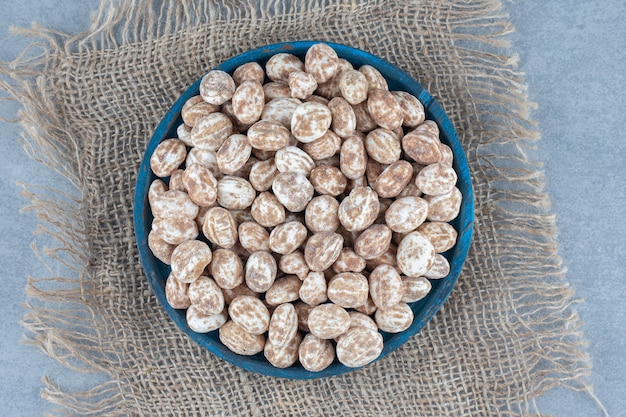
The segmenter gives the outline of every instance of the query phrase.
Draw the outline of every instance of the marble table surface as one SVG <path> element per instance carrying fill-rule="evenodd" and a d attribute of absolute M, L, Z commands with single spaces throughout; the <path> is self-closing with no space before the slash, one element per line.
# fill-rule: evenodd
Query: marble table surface
<path fill-rule="evenodd" d="M 559 229 L 560 253 L 568 270 L 568 278 L 584 301 L 576 307 L 583 320 L 593 365 L 595 393 L 611 416 L 626 416 L 626 273 L 626 196 L 623 168 L 626 161 L 626 136 L 622 122 L 626 111 L 626 3 L 622 0 L 590 0 L 585 2 L 526 0 L 522 2 L 504 1 L 504 11 L 509 14 L 517 31 L 511 36 L 514 50 L 519 54 L 519 69 L 526 73 L 530 99 L 540 106 L 533 115 L 543 134 L 534 157 L 545 163 L 546 190 L 550 194 Z M 74 373 L 23 342 L 23 330 L 19 323 L 24 313 L 26 276 L 46 275 L 46 271 L 30 248 L 32 241 L 45 245 L 45 239 L 33 235 L 38 220 L 31 212 L 19 213 L 27 203 L 15 181 L 34 181 L 43 185 L 56 185 L 60 177 L 26 157 L 18 142 L 20 126 L 0 123 L 2 142 L 0 161 L 1 182 L 0 219 L 0 257 L 3 267 L 0 336 L 0 369 L 4 370 L 0 384 L 0 407 L 4 415 L 16 417 L 42 415 L 51 406 L 40 398 L 41 376 L 48 374 L 53 382 L 70 389 L 85 389 L 104 379 L 102 375 Z M 9 26 L 28 27 L 32 22 L 73 33 L 88 29 L 91 13 L 99 4 L 99 0 L 40 0 L 33 2 L 4 2 L 0 20 L 0 59 L 6 60 L 16 56 L 27 44 L 26 40 L 9 36 Z M 589 395 L 556 388 L 536 400 L 540 411 L 561 416 L 603 416 Z M 10 118 L 18 108 L 15 103 L 0 102 L 0 114 Z"/>

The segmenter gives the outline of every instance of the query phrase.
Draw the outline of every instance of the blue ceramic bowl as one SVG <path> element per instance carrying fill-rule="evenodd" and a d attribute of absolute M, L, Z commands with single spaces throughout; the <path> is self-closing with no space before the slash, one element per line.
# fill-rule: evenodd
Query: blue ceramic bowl
<path fill-rule="evenodd" d="M 451 292 L 466 258 L 472 237 L 474 216 L 474 200 L 469 170 L 464 151 L 453 126 L 443 109 L 419 83 L 401 70 L 378 57 L 352 47 L 329 43 L 341 58 L 348 60 L 356 67 L 367 64 L 379 70 L 386 79 L 390 90 L 403 90 L 419 98 L 424 105 L 427 119 L 435 120 L 441 129 L 440 140 L 451 147 L 454 154 L 454 168 L 459 176 L 457 186 L 464 195 L 460 213 L 452 223 L 459 234 L 457 244 L 444 254 L 450 263 L 451 269 L 447 278 L 432 281 L 432 289 L 427 297 L 411 305 L 415 318 L 410 328 L 399 334 L 384 334 L 384 350 L 378 359 L 385 357 L 421 330 L 441 307 Z M 176 136 L 176 129 L 182 122 L 180 112 L 184 103 L 193 96 L 199 94 L 200 78 L 182 94 L 160 122 L 148 145 L 138 173 L 134 202 L 134 224 L 137 244 L 142 265 L 149 283 L 162 307 L 181 330 L 197 343 L 222 359 L 247 370 L 271 376 L 299 379 L 321 378 L 353 371 L 337 361 L 323 371 L 316 373 L 307 371 L 298 364 L 286 369 L 277 369 L 267 362 L 262 353 L 252 356 L 242 356 L 229 351 L 219 340 L 217 331 L 206 334 L 195 333 L 186 325 L 185 310 L 177 310 L 170 307 L 166 301 L 164 286 L 171 269 L 154 257 L 147 245 L 147 239 L 153 219 L 147 198 L 149 186 L 156 177 L 151 171 L 149 163 L 150 157 L 160 141 Z M 245 52 L 222 63 L 217 68 L 230 73 L 241 64 L 254 61 L 264 65 L 271 56 L 281 52 L 291 53 L 303 59 L 308 48 L 316 42 L 300 41 L 275 44 Z"/>

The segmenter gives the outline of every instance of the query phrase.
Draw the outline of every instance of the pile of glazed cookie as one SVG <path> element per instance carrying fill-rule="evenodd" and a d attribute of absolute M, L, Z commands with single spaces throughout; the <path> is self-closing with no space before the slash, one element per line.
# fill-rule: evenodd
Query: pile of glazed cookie
<path fill-rule="evenodd" d="M 458 187 L 451 148 L 440 142 L 438 124 L 426 119 L 423 104 L 408 92 L 388 90 L 387 81 L 374 67 L 366 65 L 356 69 L 326 44 L 311 45 L 303 61 L 288 53 L 275 54 L 263 66 L 253 61 L 240 66 L 231 74 L 213 69 L 201 79 L 199 95 L 188 100 L 181 109 L 183 122 L 177 130 L 177 137 L 161 141 L 151 156 L 150 165 L 157 178 L 151 184 L 148 197 L 154 219 L 147 243 L 155 257 L 172 267 L 165 285 L 166 300 L 175 309 L 185 309 L 188 326 L 195 332 L 204 333 L 218 330 L 221 343 L 240 355 L 264 354 L 270 364 L 283 369 L 299 362 L 307 371 L 322 371 L 336 359 L 347 367 L 360 367 L 373 361 L 383 352 L 382 332 L 397 333 L 409 328 L 414 318 L 410 304 L 424 298 L 432 288 L 430 280 L 447 277 L 451 266 L 442 254 L 456 245 L 457 232 L 450 223 L 459 213 L 462 197 Z"/>

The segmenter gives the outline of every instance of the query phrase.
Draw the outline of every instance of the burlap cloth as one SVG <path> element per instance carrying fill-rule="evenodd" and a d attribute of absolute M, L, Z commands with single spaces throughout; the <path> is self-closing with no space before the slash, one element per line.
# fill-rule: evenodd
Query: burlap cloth
<path fill-rule="evenodd" d="M 19 117 L 24 127 L 27 152 L 60 171 L 77 188 L 77 198 L 27 185 L 25 189 L 41 219 L 41 229 L 57 239 L 59 248 L 47 250 L 48 262 L 65 266 L 63 276 L 28 281 L 27 291 L 31 305 L 23 321 L 30 341 L 53 357 L 75 368 L 106 373 L 110 380 L 85 392 L 67 392 L 44 378 L 43 396 L 56 404 L 56 413 L 73 415 L 202 416 L 258 415 L 429 416 L 510 416 L 539 414 L 532 399 L 557 384 L 588 391 L 589 361 L 579 329 L 581 322 L 571 307 L 573 292 L 566 282 L 555 242 L 555 223 L 543 185 L 541 166 L 527 157 L 526 151 L 538 137 L 531 121 L 523 76 L 515 70 L 516 57 L 508 49 L 506 36 L 512 29 L 497 0 L 352 1 L 287 2 L 283 1 L 164 2 L 163 6 L 139 0 L 103 4 L 88 32 L 74 37 L 39 28 L 26 31 L 41 48 L 1 67 L 1 88 L 24 105 Z M 444 107 L 458 131 L 470 163 L 476 195 L 476 230 L 468 261 L 450 299 L 424 330 L 387 358 L 349 375 L 310 381 L 276 379 L 250 373 L 222 361 L 197 346 L 174 325 L 158 305 L 141 268 L 133 234 L 132 211 L 135 178 L 146 144 L 159 120 L 181 92 L 212 66 L 245 50 L 270 43 L 303 39 L 317 39 L 347 44 L 378 55 L 406 70 L 422 83 Z"/>

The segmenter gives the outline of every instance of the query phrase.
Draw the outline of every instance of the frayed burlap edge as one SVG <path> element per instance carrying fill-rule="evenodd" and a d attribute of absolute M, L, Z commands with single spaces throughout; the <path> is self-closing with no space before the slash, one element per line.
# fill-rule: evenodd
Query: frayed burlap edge
<path fill-rule="evenodd" d="M 515 311 L 504 312 L 503 321 L 515 316 L 514 334 L 528 362 L 524 393 L 512 393 L 517 411 L 508 410 L 507 415 L 539 414 L 533 398 L 558 385 L 594 396 L 589 381 L 591 366 L 578 315 L 571 307 L 579 301 L 564 278 L 565 270 L 557 253 L 555 216 L 549 210 L 549 198 L 544 192 L 542 167 L 525 154 L 539 136 L 529 114 L 535 106 L 528 101 L 523 76 L 515 70 L 517 57 L 509 55 L 506 37 L 512 30 L 498 0 L 484 0 L 475 2 L 449 5 L 458 8 L 457 18 L 447 22 L 460 59 L 466 66 L 463 73 L 475 107 L 470 111 L 482 127 L 467 134 L 484 136 L 486 146 L 466 150 L 477 163 L 472 166 L 476 187 L 487 187 L 494 208 L 490 223 L 477 226 L 490 229 L 497 242 L 501 274 L 494 279 L 507 283 Z M 52 275 L 41 279 L 29 278 L 26 293 L 32 301 L 23 320 L 29 343 L 64 364 L 76 370 L 107 373 L 111 380 L 84 392 L 66 392 L 45 376 L 42 397 L 59 406 L 59 412 L 74 415 L 130 415 L 134 413 L 133 394 L 115 376 L 122 361 L 112 352 L 105 352 L 99 345 L 102 335 L 98 334 L 99 311 L 90 303 L 95 289 L 90 286 L 89 239 L 84 226 L 85 204 L 81 195 L 81 161 L 72 132 L 56 119 L 37 74 L 38 68 L 54 66 L 56 55 L 117 47 L 166 35 L 197 24 L 210 24 L 213 15 L 210 5 L 199 9 L 189 3 L 166 1 L 157 8 L 151 2 L 133 1 L 110 4 L 104 0 L 88 32 L 72 36 L 36 26 L 29 30 L 15 30 L 16 34 L 37 38 L 29 50 L 12 62 L 0 64 L 0 88 L 24 106 L 18 116 L 24 129 L 23 146 L 28 155 L 62 174 L 78 192 L 78 197 L 28 184 L 21 184 L 31 204 L 27 209 L 35 212 L 40 220 L 37 232 L 48 235 L 58 242 L 58 247 L 43 250 L 42 262 L 60 264 L 73 272 L 61 277 Z"/>

